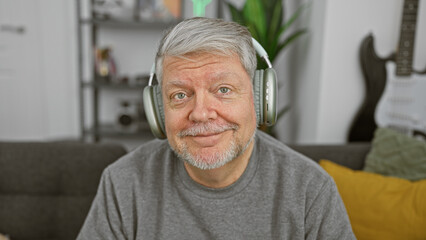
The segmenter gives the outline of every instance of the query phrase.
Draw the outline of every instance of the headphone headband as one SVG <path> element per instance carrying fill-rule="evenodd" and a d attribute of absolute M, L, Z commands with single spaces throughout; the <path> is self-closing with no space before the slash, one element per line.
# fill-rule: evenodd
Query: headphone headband
<path fill-rule="evenodd" d="M 266 63 L 268 67 L 268 68 L 272 68 L 272 65 L 269 59 L 267 52 L 265 50 L 256 39 L 252 38 L 252 42 L 255 49 L 257 53 Z"/>

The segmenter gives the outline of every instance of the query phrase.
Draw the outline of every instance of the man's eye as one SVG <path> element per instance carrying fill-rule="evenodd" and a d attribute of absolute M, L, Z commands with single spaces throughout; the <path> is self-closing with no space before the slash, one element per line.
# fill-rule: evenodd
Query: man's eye
<path fill-rule="evenodd" d="M 230 89 L 226 87 L 221 87 L 220 89 L 219 87 L 219 92 L 223 94 L 229 93 Z"/>
<path fill-rule="evenodd" d="M 178 93 L 174 95 L 174 98 L 178 100 L 181 100 L 185 98 L 186 96 L 186 94 L 184 93 Z"/>

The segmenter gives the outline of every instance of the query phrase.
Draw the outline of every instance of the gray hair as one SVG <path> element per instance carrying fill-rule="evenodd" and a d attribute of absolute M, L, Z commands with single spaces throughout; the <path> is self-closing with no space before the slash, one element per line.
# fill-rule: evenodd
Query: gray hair
<path fill-rule="evenodd" d="M 164 57 L 168 56 L 181 57 L 187 54 L 199 52 L 214 53 L 214 54 L 227 55 L 237 54 L 243 67 L 244 67 L 248 75 L 253 78 L 257 63 L 256 53 L 252 43 L 252 38 L 250 33 L 247 28 L 233 22 L 228 22 L 221 19 L 213 19 L 197 17 L 184 20 L 167 32 L 161 41 L 156 56 L 156 73 L 157 81 L 161 83 Z"/>

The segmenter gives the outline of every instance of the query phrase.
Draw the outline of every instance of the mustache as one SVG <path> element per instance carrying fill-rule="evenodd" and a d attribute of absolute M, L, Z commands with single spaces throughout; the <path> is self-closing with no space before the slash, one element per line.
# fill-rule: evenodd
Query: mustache
<path fill-rule="evenodd" d="M 223 132 L 229 130 L 238 130 L 239 126 L 237 124 L 231 123 L 220 123 L 209 122 L 205 123 L 199 123 L 195 124 L 190 127 L 179 132 L 177 135 L 179 137 L 191 136 L 195 136 L 203 134 L 214 134 Z"/>

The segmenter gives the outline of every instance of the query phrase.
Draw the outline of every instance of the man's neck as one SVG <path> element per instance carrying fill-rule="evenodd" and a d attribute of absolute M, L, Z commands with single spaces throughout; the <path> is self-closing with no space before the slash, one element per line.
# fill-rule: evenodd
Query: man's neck
<path fill-rule="evenodd" d="M 249 145 L 245 151 L 239 156 L 223 166 L 215 169 L 205 170 L 200 169 L 189 164 L 185 162 L 184 165 L 186 170 L 191 178 L 196 182 L 204 186 L 212 188 L 223 188 L 228 186 L 232 184 L 238 180 L 244 172 L 249 162 L 253 149 L 254 145 L 254 141 L 250 141 Z"/>

